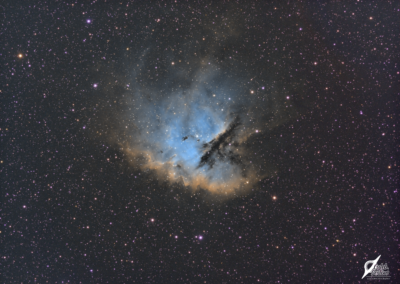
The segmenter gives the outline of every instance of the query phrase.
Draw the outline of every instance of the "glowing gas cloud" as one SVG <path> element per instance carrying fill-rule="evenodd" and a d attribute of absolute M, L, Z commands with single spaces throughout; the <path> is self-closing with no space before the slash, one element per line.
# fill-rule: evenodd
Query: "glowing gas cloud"
<path fill-rule="evenodd" d="M 172 90 L 166 95 L 158 95 L 156 90 L 136 88 L 132 93 L 125 92 L 127 98 L 124 103 L 131 111 L 126 112 L 127 116 L 124 121 L 129 121 L 133 125 L 129 139 L 124 139 L 123 150 L 134 158 L 141 156 L 142 167 L 152 169 L 174 182 L 181 182 L 194 189 L 203 188 L 214 193 L 229 194 L 243 188 L 256 178 L 252 168 L 247 162 L 246 151 L 241 145 L 251 132 L 256 133 L 253 129 L 248 129 L 249 119 L 244 111 L 248 110 L 248 98 L 246 104 L 246 90 L 225 75 L 209 67 L 193 75 L 193 81 L 187 89 Z"/>
<path fill-rule="evenodd" d="M 241 40 L 241 30 L 235 28 L 233 17 L 229 25 L 221 24 L 222 29 L 230 27 L 227 31 L 207 29 L 208 25 L 190 40 L 181 38 L 172 46 L 167 44 L 150 44 L 148 48 L 142 46 L 134 51 L 129 50 L 129 58 L 134 58 L 125 64 L 126 70 L 107 82 L 100 82 L 97 89 L 103 88 L 104 98 L 108 98 L 103 109 L 108 109 L 107 124 L 109 138 L 118 144 L 131 163 L 138 167 L 151 170 L 159 180 L 180 184 L 194 190 L 204 189 L 214 194 L 232 195 L 250 188 L 264 177 L 270 176 L 272 171 L 260 157 L 252 147 L 254 141 L 283 120 L 283 105 L 287 94 L 280 93 L 277 88 L 278 84 L 267 76 L 253 70 L 246 69 L 245 61 L 235 59 L 237 52 L 230 47 Z M 210 34 L 208 43 L 201 34 Z M 261 74 L 264 79 L 261 83 L 256 80 Z M 196 37 L 204 40 L 197 42 Z M 209 26 L 215 28 L 212 21 Z"/>

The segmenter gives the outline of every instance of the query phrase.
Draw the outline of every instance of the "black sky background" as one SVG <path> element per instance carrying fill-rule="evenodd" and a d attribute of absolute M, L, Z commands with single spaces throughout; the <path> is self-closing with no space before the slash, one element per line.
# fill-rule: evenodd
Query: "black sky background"
<path fill-rule="evenodd" d="M 398 231 L 398 167 L 399 23 L 399 4 L 395 2 L 370 1 L 290 2 L 239 2 L 200 4 L 193 2 L 95 2 L 85 4 L 61 1 L 28 3 L 8 0 L 3 6 L 1 69 L 2 120 L 1 129 L 2 245 L 1 272 L 4 283 L 333 283 L 363 283 L 364 263 L 381 255 L 380 262 L 388 264 L 391 279 L 381 282 L 396 283 L 399 268 Z M 228 57 L 233 57 L 234 66 L 242 66 L 232 79 L 242 81 L 264 101 L 255 112 L 255 125 L 264 127 L 260 135 L 250 137 L 244 144 L 252 153 L 246 159 L 275 173 L 257 183 L 251 191 L 227 200 L 201 190 L 194 193 L 181 185 L 166 182 L 152 172 L 131 163 L 114 139 L 120 136 L 119 124 L 133 68 L 147 48 L 143 70 L 135 79 L 144 86 L 156 84 L 156 79 L 168 81 L 171 61 L 199 60 L 192 53 L 199 52 L 198 58 L 210 57 L 223 68 L 229 68 Z M 189 85 L 195 69 L 184 65 L 168 87 L 185 89 Z M 160 53 L 165 55 L 157 70 L 147 69 Z M 177 46 L 171 54 L 163 53 L 165 46 Z M 226 30 L 222 16 L 229 19 L 231 28 Z M 251 100 L 249 93 L 240 97 L 242 101 Z"/>

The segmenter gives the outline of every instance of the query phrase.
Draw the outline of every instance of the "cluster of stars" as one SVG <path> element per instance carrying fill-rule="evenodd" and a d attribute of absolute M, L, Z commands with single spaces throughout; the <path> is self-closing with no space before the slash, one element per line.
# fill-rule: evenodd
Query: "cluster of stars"
<path fill-rule="evenodd" d="M 184 283 L 323 282 L 335 277 L 343 282 L 354 282 L 354 274 L 340 271 L 361 271 L 366 261 L 382 255 L 383 262 L 391 263 L 390 273 L 396 283 L 397 214 L 398 186 L 396 152 L 398 91 L 395 87 L 399 77 L 396 48 L 398 8 L 390 2 L 379 5 L 366 1 L 307 4 L 306 10 L 290 2 L 275 7 L 258 1 L 232 9 L 213 2 L 196 5 L 174 1 L 158 6 L 151 3 L 110 3 L 105 6 L 96 0 L 86 3 L 58 5 L 56 9 L 46 1 L 19 7 L 11 1 L 3 28 L 3 82 L 0 93 L 5 94 L 2 132 L 3 226 L 0 232 L 5 237 L 2 252 L 4 283 L 24 282 L 28 278 L 41 282 L 119 283 L 168 282 Z M 181 92 L 190 99 L 190 91 L 199 86 L 199 72 L 208 75 L 215 72 L 217 80 L 206 79 L 207 95 L 204 109 L 215 106 L 213 114 L 223 117 L 235 112 L 244 117 L 240 130 L 247 135 L 243 148 L 228 140 L 229 150 L 241 153 L 237 158 L 245 169 L 255 164 L 255 171 L 241 179 L 248 190 L 222 199 L 199 188 L 190 194 L 180 180 L 172 184 L 164 183 L 166 176 L 143 166 L 144 161 L 153 159 L 147 144 L 141 145 L 142 156 L 134 157 L 122 149 L 140 136 L 137 125 L 149 121 L 167 109 L 176 117 L 191 106 L 190 100 L 179 110 L 180 101 L 156 105 L 175 92 Z M 159 107 L 145 113 L 143 104 L 131 100 L 138 93 L 146 104 Z M 188 141 L 213 139 L 194 129 Z M 166 121 L 170 128 L 159 130 L 168 137 L 177 127 Z M 156 132 L 146 128 L 142 132 L 161 140 Z M 175 144 L 163 152 L 181 148 Z M 272 262 L 279 270 L 267 269 Z M 213 168 L 211 174 L 221 174 Z"/>

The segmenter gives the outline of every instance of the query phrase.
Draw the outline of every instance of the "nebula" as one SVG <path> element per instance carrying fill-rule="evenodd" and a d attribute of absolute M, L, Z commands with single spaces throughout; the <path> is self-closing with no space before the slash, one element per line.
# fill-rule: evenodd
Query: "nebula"
<path fill-rule="evenodd" d="M 149 169 L 161 180 L 180 184 L 195 191 L 202 189 L 214 194 L 231 195 L 251 189 L 254 184 L 264 178 L 270 176 L 272 171 L 247 142 L 258 138 L 266 131 L 281 123 L 285 119 L 282 110 L 287 93 L 277 91 L 278 84 L 266 75 L 262 85 L 254 80 L 256 70 L 246 70 L 246 63 L 235 59 L 226 52 L 238 54 L 228 46 L 235 43 L 240 33 L 231 29 L 228 34 L 211 30 L 207 33 L 219 38 L 210 39 L 208 44 L 194 40 L 182 40 L 173 45 L 143 47 L 130 57 L 137 58 L 126 64 L 127 71 L 120 72 L 121 75 L 101 84 L 108 100 L 105 108 L 113 110 L 108 112 L 108 126 L 112 120 L 114 131 L 108 131 L 110 140 L 117 143 L 132 164 L 143 169 Z M 118 101 L 115 105 L 109 101 Z"/>
<path fill-rule="evenodd" d="M 152 169 L 174 182 L 181 182 L 194 189 L 202 188 L 215 193 L 229 194 L 249 184 L 249 179 L 252 175 L 250 165 L 245 165 L 246 153 L 241 143 L 249 134 L 246 125 L 247 120 L 241 113 L 245 106 L 243 102 L 238 102 L 238 96 L 245 92 L 228 80 L 227 77 L 209 68 L 198 73 L 189 88 L 170 91 L 168 95 L 160 96 L 156 94 L 156 90 L 138 90 L 124 93 L 128 98 L 124 103 L 130 111 L 125 112 L 128 117 L 123 121 L 128 120 L 133 126 L 130 135 L 130 139 L 124 139 L 124 151 L 132 157 L 142 156 L 142 167 Z"/>

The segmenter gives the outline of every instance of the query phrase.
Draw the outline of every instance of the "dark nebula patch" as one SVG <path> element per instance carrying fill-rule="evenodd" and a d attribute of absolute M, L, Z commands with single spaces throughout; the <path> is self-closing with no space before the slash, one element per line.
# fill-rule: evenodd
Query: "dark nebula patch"
<path fill-rule="evenodd" d="M 233 142 L 237 135 L 238 128 L 241 124 L 239 116 L 236 116 L 234 120 L 230 123 L 226 131 L 215 138 L 209 142 L 202 145 L 204 154 L 201 157 L 198 167 L 199 168 L 203 167 L 207 165 L 208 169 L 212 169 L 216 162 L 216 160 L 223 160 L 232 164 L 240 165 L 242 163 L 239 155 L 234 153 L 234 152 L 231 148 Z"/>

